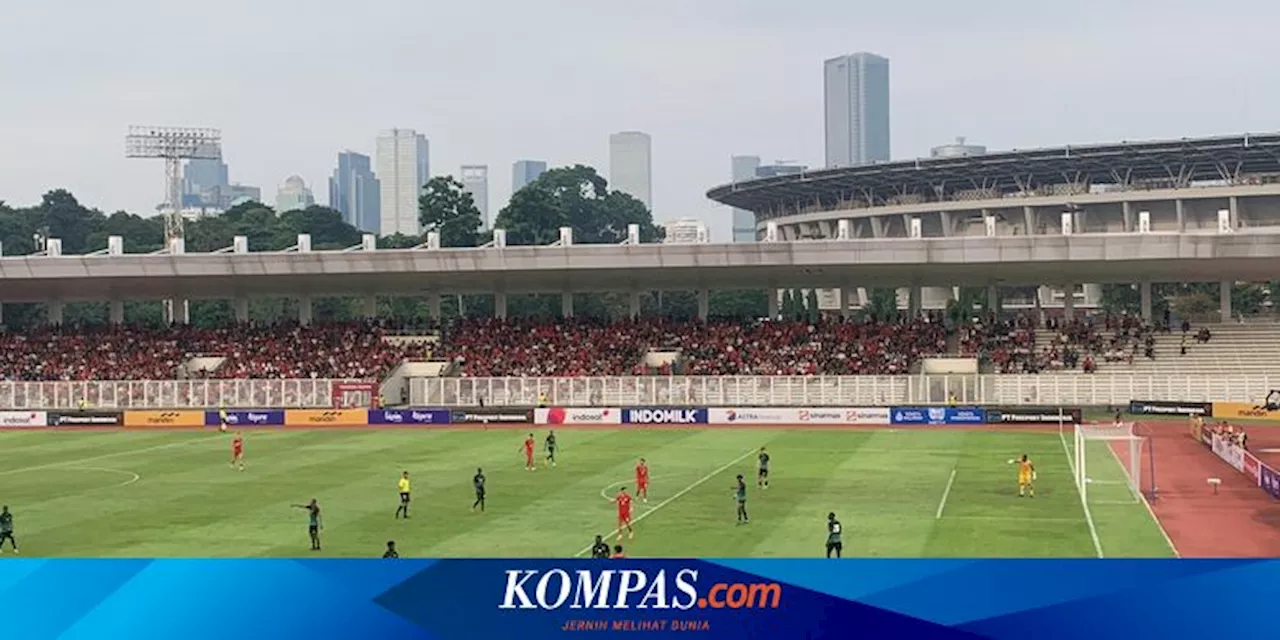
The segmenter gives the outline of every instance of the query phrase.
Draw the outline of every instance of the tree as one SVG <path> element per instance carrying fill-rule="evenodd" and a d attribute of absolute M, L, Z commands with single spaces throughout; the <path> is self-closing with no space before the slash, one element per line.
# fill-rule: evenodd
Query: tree
<path fill-rule="evenodd" d="M 820 308 L 817 290 L 812 288 L 807 291 L 806 300 L 807 312 L 805 318 L 809 323 L 817 323 L 820 318 Z"/>
<path fill-rule="evenodd" d="M 881 321 L 889 321 L 898 318 L 898 303 L 897 290 L 890 288 L 873 288 L 868 291 L 868 300 L 865 309 L 866 313 L 876 320 Z"/>
<path fill-rule="evenodd" d="M 419 220 L 424 234 L 431 232 L 439 232 L 441 247 L 477 247 L 478 232 L 483 223 L 480 211 L 475 205 L 472 195 L 464 189 L 464 185 L 449 176 L 439 176 L 431 179 L 424 187 L 419 200 Z"/>
<path fill-rule="evenodd" d="M 1169 300 L 1169 305 L 1172 311 L 1182 318 L 1193 320 L 1211 313 L 1218 307 L 1215 298 L 1202 291 L 1192 291 L 1175 296 Z"/>
<path fill-rule="evenodd" d="M 653 222 L 651 213 L 637 199 L 617 191 L 609 192 L 607 181 L 591 167 L 576 165 L 572 167 L 551 169 L 512 196 L 510 203 L 499 212 L 494 227 L 506 229 L 509 245 L 546 245 L 559 239 L 559 227 L 573 228 L 575 244 L 619 243 L 626 238 L 629 224 L 639 224 L 641 242 L 653 242 L 661 239 L 663 233 Z"/>
<path fill-rule="evenodd" d="M 1137 286 L 1125 284 L 1103 284 L 1101 293 L 1100 308 L 1104 313 L 1109 315 L 1136 314 L 1140 313 L 1141 301 L 1141 296 Z"/>

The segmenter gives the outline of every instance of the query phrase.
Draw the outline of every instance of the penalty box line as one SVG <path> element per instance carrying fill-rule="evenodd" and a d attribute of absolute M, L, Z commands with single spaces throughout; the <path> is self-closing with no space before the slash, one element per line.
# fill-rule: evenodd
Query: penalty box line
<path fill-rule="evenodd" d="M 750 449 L 734 459 L 692 483 L 671 496 L 660 502 L 650 509 L 632 519 L 632 525 L 637 524 L 644 519 L 717 476 L 757 452 L 757 449 Z M 574 557 L 582 556 L 590 551 L 594 542 L 581 549 Z M 602 537 L 608 539 L 618 534 L 622 530 L 616 528 Z"/>

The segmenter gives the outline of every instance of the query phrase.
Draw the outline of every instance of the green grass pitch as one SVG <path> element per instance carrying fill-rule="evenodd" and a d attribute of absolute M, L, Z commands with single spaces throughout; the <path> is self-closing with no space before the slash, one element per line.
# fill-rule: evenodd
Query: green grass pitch
<path fill-rule="evenodd" d="M 324 510 L 323 556 L 379 556 L 387 540 L 395 539 L 403 557 L 569 557 L 583 552 L 595 534 L 610 534 L 615 526 L 613 505 L 606 499 L 621 484 L 632 485 L 636 458 L 647 457 L 652 475 L 650 500 L 635 505 L 636 537 L 622 543 L 632 557 L 811 557 L 824 555 L 826 513 L 834 510 L 845 526 L 845 557 L 1092 557 L 1097 555 L 1061 438 L 1056 434 L 948 430 L 572 429 L 559 430 L 559 467 L 523 470 L 522 431 L 425 429 L 263 430 L 246 432 L 246 472 L 229 468 L 230 435 L 206 431 L 0 431 L 0 502 L 10 506 L 23 556 L 239 557 L 309 556 L 305 512 L 290 507 L 316 497 Z M 1142 503 L 1113 504 L 1090 505 L 1098 541 L 1106 557 L 1173 555 L 1158 526 Z M 1037 497 L 1019 500 L 1009 459 L 1026 452 L 1038 466 Z M 396 479 L 404 469 L 414 478 L 412 519 L 396 521 Z M 750 525 L 735 526 L 732 487 L 736 473 L 748 477 Z M 471 475 L 482 466 L 488 478 L 488 511 L 472 514 Z M 772 456 L 770 489 L 756 489 L 754 452 L 765 445 Z M 1091 475 L 1124 477 L 1115 458 L 1090 455 Z M 540 445 L 547 429 L 534 431 Z"/>

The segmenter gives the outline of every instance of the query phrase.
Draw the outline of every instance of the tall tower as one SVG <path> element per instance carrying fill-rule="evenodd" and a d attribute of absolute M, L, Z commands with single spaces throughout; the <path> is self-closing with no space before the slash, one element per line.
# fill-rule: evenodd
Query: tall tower
<path fill-rule="evenodd" d="M 756 242 L 757 236 L 755 214 L 749 210 L 734 208 L 732 212 L 732 242 Z M 731 156 L 731 178 L 734 183 L 751 180 L 757 177 L 756 173 L 761 164 L 760 156 Z"/>
<path fill-rule="evenodd" d="M 890 159 L 889 59 L 870 53 L 856 53 L 824 61 L 825 160 L 827 168 L 844 167 L 875 162 L 884 162 Z"/>
<path fill-rule="evenodd" d="M 365 155 L 351 151 L 345 151 L 338 154 L 337 166 L 329 180 L 329 206 L 341 213 L 344 221 L 362 231 L 375 234 L 380 232 L 380 203 L 381 199 L 379 183 L 372 169 L 371 159 Z"/>
<path fill-rule="evenodd" d="M 512 172 L 512 194 L 516 193 L 529 184 L 535 181 L 541 175 L 547 171 L 547 164 L 545 161 L 527 160 L 520 160 L 513 163 Z"/>
<path fill-rule="evenodd" d="M 483 228 L 487 229 L 491 227 L 492 222 L 489 212 L 489 201 L 488 169 L 487 165 L 462 165 L 460 171 L 460 180 L 465 191 L 472 195 L 473 201 L 480 214 Z"/>
<path fill-rule="evenodd" d="M 610 173 L 609 178 L 610 188 L 629 194 L 644 204 L 652 212 L 652 183 L 651 138 L 647 133 L 632 131 L 611 134 L 609 139 L 610 151 Z"/>
<path fill-rule="evenodd" d="M 418 201 L 422 188 L 429 179 L 429 152 L 427 139 L 412 129 L 392 129 L 381 133 L 377 139 L 375 163 L 379 182 L 381 208 L 380 235 L 401 234 L 415 236 L 420 234 Z"/>

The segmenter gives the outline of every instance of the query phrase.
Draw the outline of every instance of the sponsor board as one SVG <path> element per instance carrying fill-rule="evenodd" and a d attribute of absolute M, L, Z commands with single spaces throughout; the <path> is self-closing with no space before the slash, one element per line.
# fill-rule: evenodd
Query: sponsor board
<path fill-rule="evenodd" d="M 1243 472 L 1253 480 L 1255 484 L 1260 484 L 1260 470 L 1261 464 L 1259 460 L 1250 453 L 1246 451 L 1243 456 Z"/>
<path fill-rule="evenodd" d="M 883 408 L 812 407 L 814 408 L 712 408 L 707 410 L 708 423 L 720 425 L 787 425 L 792 424 L 813 425 L 883 426 L 890 423 L 890 409 Z"/>
<path fill-rule="evenodd" d="M 534 422 L 533 410 L 525 410 L 521 411 L 513 410 L 479 409 L 473 409 L 466 411 L 456 410 L 451 413 L 450 422 L 457 424 L 484 424 L 491 423 L 514 424 L 528 424 Z"/>
<path fill-rule="evenodd" d="M 988 423 L 985 409 L 974 407 L 892 407 L 890 411 L 890 424 L 899 425 L 979 425 Z"/>
<path fill-rule="evenodd" d="M 205 426 L 205 412 L 196 410 L 176 410 L 172 411 L 124 411 L 124 426 L 130 428 L 148 428 L 155 427 L 159 428 L 176 427 L 200 427 Z"/>
<path fill-rule="evenodd" d="M 47 412 L 41 411 L 0 411 L 0 428 L 11 428 L 42 427 L 49 426 L 48 416 Z"/>
<path fill-rule="evenodd" d="M 1213 416 L 1213 403 L 1185 403 L 1161 401 L 1131 400 L 1127 412 L 1131 414 L 1147 415 Z"/>
<path fill-rule="evenodd" d="M 76 411 L 74 412 L 48 413 L 48 422 L 49 426 L 63 426 L 70 427 L 81 426 L 90 427 L 123 426 L 123 413 L 116 412 Z"/>
<path fill-rule="evenodd" d="M 226 410 L 226 422 L 228 426 L 237 427 L 280 426 L 285 425 L 285 411 L 276 409 L 270 410 Z M 205 411 L 205 426 L 221 426 L 221 413 L 217 411 Z"/>
<path fill-rule="evenodd" d="M 447 409 L 430 408 L 426 409 L 417 409 L 373 410 L 368 411 L 368 424 L 375 425 L 423 424 L 436 424 L 443 425 L 451 422 L 451 414 Z"/>
<path fill-rule="evenodd" d="M 986 410 L 988 423 L 1019 424 L 1078 424 L 1082 421 L 1083 413 L 1080 408 L 1032 407 L 999 407 Z"/>
<path fill-rule="evenodd" d="M 1232 402 L 1214 402 L 1212 406 L 1212 416 L 1216 418 L 1231 419 L 1255 419 L 1280 421 L 1280 411 L 1270 410 L 1263 406 L 1248 403 Z"/>
<path fill-rule="evenodd" d="M 622 423 L 627 424 L 708 424 L 708 413 L 706 408 L 622 408 Z"/>
<path fill-rule="evenodd" d="M 363 426 L 368 424 L 369 412 L 363 409 L 336 409 L 334 410 L 286 410 L 285 415 L 286 424 L 290 426 Z"/>
<path fill-rule="evenodd" d="M 1259 485 L 1271 495 L 1275 499 L 1280 500 L 1280 474 L 1268 465 L 1262 464 L 1260 467 Z"/>
<path fill-rule="evenodd" d="M 1238 471 L 1244 473 L 1244 453 L 1243 449 L 1231 443 L 1226 439 L 1216 434 L 1212 436 L 1212 451 L 1220 458 L 1229 464 Z"/>
<path fill-rule="evenodd" d="M 534 410 L 534 423 L 541 425 L 616 425 L 622 423 L 622 413 L 620 408 L 589 408 L 552 407 L 548 408 L 539 408 Z"/>

